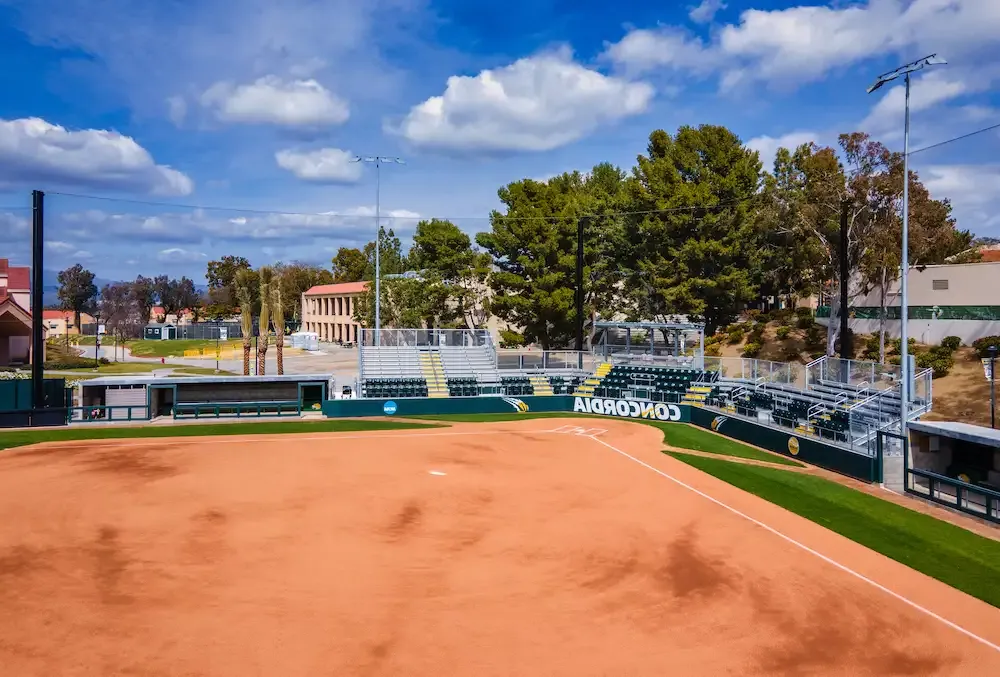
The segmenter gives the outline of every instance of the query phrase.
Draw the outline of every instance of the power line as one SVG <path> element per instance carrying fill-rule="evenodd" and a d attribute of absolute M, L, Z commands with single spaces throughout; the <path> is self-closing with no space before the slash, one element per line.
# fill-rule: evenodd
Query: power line
<path fill-rule="evenodd" d="M 919 153 L 946 145 L 997 129 L 1000 129 L 1000 123 L 998 123 L 957 137 L 920 148 L 909 153 L 910 156 Z"/>
<path fill-rule="evenodd" d="M 47 191 L 46 195 L 55 195 L 74 198 L 155 207 L 264 215 L 275 215 L 348 218 L 374 218 L 375 214 L 365 215 L 350 213 L 326 212 L 299 212 L 279 210 L 268 210 L 152 201 L 51 191 Z M 508 216 L 501 213 L 501 218 L 511 221 L 547 221 L 563 219 L 574 220 L 584 218 L 635 216 L 714 210 L 719 208 L 736 205 L 756 199 L 760 194 L 753 194 L 745 197 L 722 201 L 712 205 L 689 206 L 648 210 L 579 214 L 568 216 Z M 457 221 L 490 220 L 493 216 L 466 216 L 462 217 L 428 216 L 405 217 L 382 214 L 381 218 L 388 220 L 428 220 L 434 218 L 441 220 Z"/>

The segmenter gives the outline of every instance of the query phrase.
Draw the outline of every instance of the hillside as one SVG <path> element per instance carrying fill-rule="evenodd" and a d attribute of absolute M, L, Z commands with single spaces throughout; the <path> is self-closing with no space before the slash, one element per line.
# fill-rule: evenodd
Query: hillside
<path fill-rule="evenodd" d="M 984 376 L 982 364 L 972 348 L 962 346 L 954 354 L 954 365 L 947 374 L 933 379 L 933 411 L 925 417 L 929 420 L 956 420 L 986 426 L 990 426 L 990 386 Z M 816 355 L 822 353 L 825 347 L 826 328 L 815 324 L 812 329 L 802 329 L 806 322 L 796 325 L 795 319 L 791 319 L 792 324 L 786 329 L 787 335 L 783 341 L 777 338 L 780 322 L 768 322 L 763 332 L 757 359 L 806 364 Z M 715 347 L 718 355 L 727 358 L 740 358 L 753 337 L 741 336 L 740 341 L 730 342 L 732 334 L 723 334 Z M 860 360 L 868 336 L 860 335 L 856 337 L 856 355 Z M 913 347 L 916 353 L 928 351 L 931 347 L 917 344 Z M 740 325 L 746 329 L 752 326 L 750 322 L 745 322 Z M 726 328 L 735 329 L 735 325 Z"/>

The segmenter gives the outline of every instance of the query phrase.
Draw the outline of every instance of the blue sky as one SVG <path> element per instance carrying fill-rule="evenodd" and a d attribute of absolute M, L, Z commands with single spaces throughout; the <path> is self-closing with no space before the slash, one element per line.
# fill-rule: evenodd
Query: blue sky
<path fill-rule="evenodd" d="M 47 191 L 47 268 L 58 269 L 79 261 L 106 280 L 164 273 L 202 278 L 206 261 L 230 253 L 246 255 L 255 265 L 290 259 L 326 264 L 339 246 L 358 246 L 370 239 L 374 229 L 374 168 L 347 162 L 355 154 L 400 156 L 407 162 L 382 171 L 382 208 L 405 238 L 420 218 L 451 217 L 470 233 L 486 228 L 499 186 L 524 177 L 541 178 L 608 160 L 629 168 L 653 129 L 705 123 L 726 124 L 770 162 L 777 145 L 833 144 L 839 132 L 866 130 L 893 147 L 902 147 L 902 91 L 889 88 L 869 97 L 864 90 L 879 73 L 935 51 L 950 61 L 914 81 L 913 144 L 918 148 L 1000 122 L 1000 4 L 989 0 L 879 0 L 825 4 L 724 0 L 683 3 L 530 0 L 484 3 L 450 0 L 0 0 L 0 160 L 0 226 L 9 259 L 28 262 L 30 189 Z M 961 226 L 982 235 L 1000 236 L 1000 133 L 994 131 L 913 156 L 914 166 L 936 197 L 952 199 Z M 192 205 L 231 207 L 248 211 L 194 209 Z M 160 206 L 118 200 L 169 203 Z"/>

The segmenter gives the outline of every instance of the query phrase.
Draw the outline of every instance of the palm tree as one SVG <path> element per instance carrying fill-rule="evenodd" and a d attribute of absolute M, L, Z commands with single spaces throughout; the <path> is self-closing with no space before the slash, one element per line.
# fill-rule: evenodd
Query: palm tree
<path fill-rule="evenodd" d="M 235 280 L 236 295 L 240 308 L 241 325 L 243 344 L 243 375 L 249 375 L 251 354 L 253 326 L 252 316 L 253 308 L 253 296 L 251 286 L 254 282 L 252 271 L 241 270 L 237 274 Z"/>
<path fill-rule="evenodd" d="M 260 296 L 261 306 L 259 318 L 258 359 L 258 375 L 266 375 L 266 357 L 270 327 L 271 296 L 274 279 L 273 270 L 270 266 L 262 266 L 259 272 L 260 282 Z"/>
<path fill-rule="evenodd" d="M 276 335 L 275 342 L 277 354 L 277 375 L 283 375 L 283 345 L 285 328 L 284 319 L 284 310 L 281 290 L 280 277 L 273 281 L 271 292 L 271 311 Z"/>

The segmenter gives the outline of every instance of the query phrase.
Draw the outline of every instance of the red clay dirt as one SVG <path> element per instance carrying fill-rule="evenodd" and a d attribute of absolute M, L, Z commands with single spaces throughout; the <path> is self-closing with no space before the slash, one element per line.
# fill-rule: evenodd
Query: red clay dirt
<path fill-rule="evenodd" d="M 312 435 L 91 441 L 41 445 L 0 454 L 0 669 L 4 676 L 304 677 L 358 675 L 450 677 L 692 675 L 1000 675 L 1000 651 L 945 624 L 949 620 L 989 643 L 1000 645 L 1000 611 L 660 453 L 662 433 L 650 427 L 615 421 L 585 422 L 607 430 L 595 438 L 546 431 L 580 425 L 580 421 L 549 419 L 433 430 Z M 810 552 L 723 506 L 734 508 L 815 552 Z M 882 584 L 907 602 L 871 584 Z"/>

